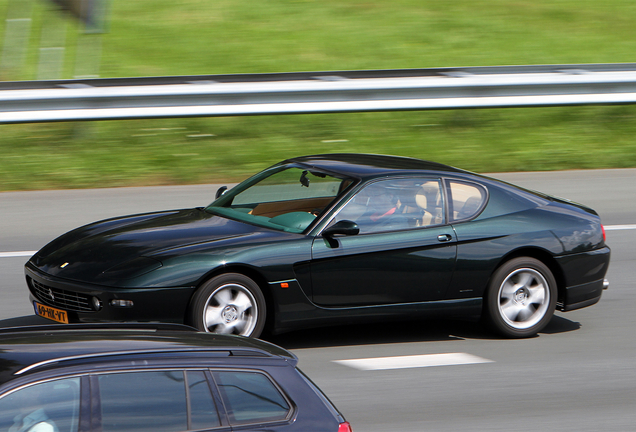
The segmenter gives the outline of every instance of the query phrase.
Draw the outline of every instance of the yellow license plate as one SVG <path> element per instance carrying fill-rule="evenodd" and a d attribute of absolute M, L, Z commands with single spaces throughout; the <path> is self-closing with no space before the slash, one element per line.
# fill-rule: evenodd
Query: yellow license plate
<path fill-rule="evenodd" d="M 40 316 L 60 323 L 69 324 L 67 312 L 59 309 L 43 305 L 37 302 L 34 302 L 35 313 Z"/>

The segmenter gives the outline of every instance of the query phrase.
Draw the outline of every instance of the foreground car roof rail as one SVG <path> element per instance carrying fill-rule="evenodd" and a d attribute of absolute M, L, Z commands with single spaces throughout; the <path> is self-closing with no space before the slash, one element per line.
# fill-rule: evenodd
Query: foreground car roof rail
<path fill-rule="evenodd" d="M 14 375 L 21 375 L 52 364 L 59 364 L 63 362 L 79 360 L 127 356 L 133 356 L 153 354 L 172 354 L 179 353 L 188 354 L 197 353 L 220 354 L 229 357 L 235 356 L 244 357 L 269 357 L 274 358 L 281 357 L 257 348 L 247 348 L 225 347 L 212 348 L 202 347 L 201 348 L 179 349 L 153 349 L 141 350 L 119 351 L 96 353 L 89 353 L 63 357 L 53 358 L 37 362 L 23 368 L 15 372 Z"/>
<path fill-rule="evenodd" d="M 163 323 L 105 322 L 107 323 L 88 323 L 66 324 L 55 324 L 33 325 L 19 326 L 0 328 L 0 334 L 35 332 L 52 332 L 65 331 L 88 330 L 94 331 L 97 330 L 104 330 L 157 331 L 170 331 L 199 332 L 193 327 L 182 324 Z"/>

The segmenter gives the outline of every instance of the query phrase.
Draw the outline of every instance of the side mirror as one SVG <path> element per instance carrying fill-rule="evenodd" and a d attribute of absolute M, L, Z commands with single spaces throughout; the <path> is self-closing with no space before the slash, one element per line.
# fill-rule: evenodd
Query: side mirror
<path fill-rule="evenodd" d="M 216 199 L 217 199 L 224 194 L 227 190 L 228 189 L 227 186 L 221 186 L 216 192 L 215 200 Z"/>
<path fill-rule="evenodd" d="M 324 230 L 322 234 L 325 237 L 330 238 L 336 235 L 347 235 L 345 236 L 355 235 L 359 234 L 359 227 L 355 222 L 347 220 L 342 220 Z"/>

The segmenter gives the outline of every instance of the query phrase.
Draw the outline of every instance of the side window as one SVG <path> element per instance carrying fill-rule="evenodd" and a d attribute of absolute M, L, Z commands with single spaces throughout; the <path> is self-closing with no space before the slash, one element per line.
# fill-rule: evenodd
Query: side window
<path fill-rule="evenodd" d="M 481 208 L 487 196 L 484 189 L 474 184 L 455 181 L 449 181 L 450 203 L 452 220 L 460 220 L 467 219 L 474 216 Z"/>
<path fill-rule="evenodd" d="M 217 411 L 207 379 L 202 371 L 188 371 L 186 375 L 188 388 L 188 399 L 190 404 L 191 422 L 189 429 L 195 430 L 200 429 L 205 429 L 220 426 L 220 422 Z"/>
<path fill-rule="evenodd" d="M 14 432 L 26 432 L 30 431 L 45 432 L 78 432 L 80 380 L 79 378 L 62 379 L 36 384 L 13 392 L 0 399 L 0 430 Z"/>
<path fill-rule="evenodd" d="M 210 390 L 203 372 L 187 372 L 187 382 L 182 371 L 154 371 L 150 372 L 131 372 L 99 375 L 97 379 L 99 383 L 103 432 L 174 432 L 192 429 L 201 429 L 219 426 L 219 421 Z M 190 403 L 191 421 L 188 423 L 188 399 Z"/>
<path fill-rule="evenodd" d="M 291 406 L 278 389 L 266 375 L 256 372 L 226 371 L 217 371 L 213 373 L 222 397 L 231 423 L 235 425 L 276 421 L 286 419 L 291 410 Z"/>
<path fill-rule="evenodd" d="M 361 233 L 390 231 L 421 227 L 425 227 L 444 223 L 444 213 L 443 196 L 439 179 L 408 178 L 377 181 L 361 189 L 344 207 L 337 215 L 333 221 L 350 220 L 357 223 Z"/>

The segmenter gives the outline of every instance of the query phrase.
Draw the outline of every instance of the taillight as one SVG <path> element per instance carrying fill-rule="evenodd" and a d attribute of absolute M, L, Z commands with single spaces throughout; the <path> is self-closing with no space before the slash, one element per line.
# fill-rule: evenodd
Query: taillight
<path fill-rule="evenodd" d="M 339 424 L 338 432 L 352 432 L 352 429 L 349 422 L 344 422 Z"/>
<path fill-rule="evenodd" d="M 605 243 L 606 239 L 606 234 L 604 226 L 601 224 L 602 234 L 603 236 L 603 240 Z"/>

